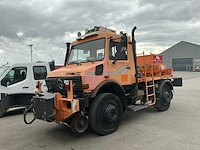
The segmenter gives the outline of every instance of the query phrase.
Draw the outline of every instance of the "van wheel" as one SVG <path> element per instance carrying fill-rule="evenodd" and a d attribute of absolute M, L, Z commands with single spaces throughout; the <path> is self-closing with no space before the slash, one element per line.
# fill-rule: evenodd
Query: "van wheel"
<path fill-rule="evenodd" d="M 170 88 L 166 83 L 160 93 L 159 102 L 159 106 L 155 106 L 155 108 L 159 111 L 164 111 L 168 109 L 170 105 L 171 101 L 171 100 L 173 96 L 172 90 Z"/>
<path fill-rule="evenodd" d="M 1 102 L 0 104 L 0 118 L 4 115 L 5 111 L 5 109 L 3 105 L 2 104 Z"/>
<path fill-rule="evenodd" d="M 102 93 L 98 95 L 97 95 L 95 99 L 93 99 L 92 103 L 90 106 L 89 113 L 90 125 L 93 130 L 98 133 L 102 135 L 106 135 L 115 132 L 119 126 L 122 118 L 123 110 L 122 104 L 118 96 L 115 95 L 111 93 Z"/>

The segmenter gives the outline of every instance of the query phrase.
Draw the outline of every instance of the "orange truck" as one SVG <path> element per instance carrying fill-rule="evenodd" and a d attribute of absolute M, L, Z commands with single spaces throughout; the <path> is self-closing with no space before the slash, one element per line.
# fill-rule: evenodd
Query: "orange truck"
<path fill-rule="evenodd" d="M 71 128 L 75 133 L 83 133 L 90 126 L 96 132 L 101 135 L 106 135 L 115 132 L 119 127 L 124 111 L 128 109 L 136 111 L 152 106 L 159 111 L 164 111 L 168 109 L 173 96 L 173 86 L 182 86 L 182 78 L 173 78 L 173 68 L 167 68 L 162 62 L 162 56 L 153 54 L 147 55 L 136 56 L 136 44 L 134 36 L 135 26 L 132 31 L 132 38 L 125 33 L 121 32 L 118 34 L 114 30 L 103 27 L 98 27 L 96 26 L 90 30 L 86 29 L 84 36 L 79 32 L 75 41 L 71 43 L 67 43 L 67 49 L 65 63 L 64 67 L 57 69 L 47 74 L 46 82 L 48 89 L 47 93 L 42 90 L 38 84 L 38 91 L 32 99 L 32 104 L 24 111 L 24 119 L 25 123 L 30 124 L 36 119 L 63 124 Z M 29 123 L 26 119 L 26 114 L 29 109 L 34 113 L 34 118 Z"/>

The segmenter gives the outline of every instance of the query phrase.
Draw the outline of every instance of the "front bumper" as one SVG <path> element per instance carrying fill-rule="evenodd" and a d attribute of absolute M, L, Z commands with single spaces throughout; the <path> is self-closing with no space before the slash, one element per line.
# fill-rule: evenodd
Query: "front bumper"
<path fill-rule="evenodd" d="M 72 99 L 62 98 L 62 95 L 59 93 L 51 94 L 53 93 L 40 93 L 42 94 L 37 94 L 37 95 L 33 97 L 32 104 L 32 111 L 36 119 L 38 119 L 50 122 L 52 121 L 61 122 L 59 121 L 64 121 L 70 117 L 73 114 L 79 111 L 80 111 L 80 107 L 79 100 L 75 99 Z"/>
<path fill-rule="evenodd" d="M 78 99 L 74 99 L 73 96 L 73 84 L 71 80 L 69 84 L 70 89 L 68 90 L 67 91 L 67 98 L 62 96 L 59 92 L 53 93 L 55 94 L 49 93 L 39 93 L 34 96 L 32 102 L 32 110 L 34 114 L 35 118 L 42 120 L 51 121 L 55 121 L 57 122 L 64 121 L 70 117 L 73 114 L 81 110 L 80 104 L 81 104 L 80 100 Z"/>

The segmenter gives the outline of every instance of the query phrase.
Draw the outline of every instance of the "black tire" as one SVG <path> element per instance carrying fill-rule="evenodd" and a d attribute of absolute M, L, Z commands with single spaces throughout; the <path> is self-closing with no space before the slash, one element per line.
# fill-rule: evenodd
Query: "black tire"
<path fill-rule="evenodd" d="M 121 102 L 118 96 L 115 95 L 111 93 L 102 93 L 98 95 L 93 100 L 91 105 L 90 106 L 89 111 L 89 115 L 90 125 L 93 130 L 98 133 L 102 135 L 106 135 L 115 132 L 119 126 L 121 122 L 123 111 L 122 103 Z"/>
<path fill-rule="evenodd" d="M 159 111 L 163 111 L 168 110 L 168 109 L 170 105 L 172 97 L 173 99 L 173 94 L 171 89 L 170 88 L 167 84 L 165 84 L 162 89 L 160 93 L 159 101 L 159 105 L 154 107 Z"/>
<path fill-rule="evenodd" d="M 5 108 L 4 107 L 1 103 L 0 101 L 0 119 L 4 114 L 5 112 Z"/>

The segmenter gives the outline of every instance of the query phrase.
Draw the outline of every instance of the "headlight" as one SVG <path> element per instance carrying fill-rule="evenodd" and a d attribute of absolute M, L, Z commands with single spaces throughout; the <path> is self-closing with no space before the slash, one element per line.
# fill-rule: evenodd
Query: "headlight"
<path fill-rule="evenodd" d="M 69 80 L 64 80 L 65 85 L 69 85 Z"/>

